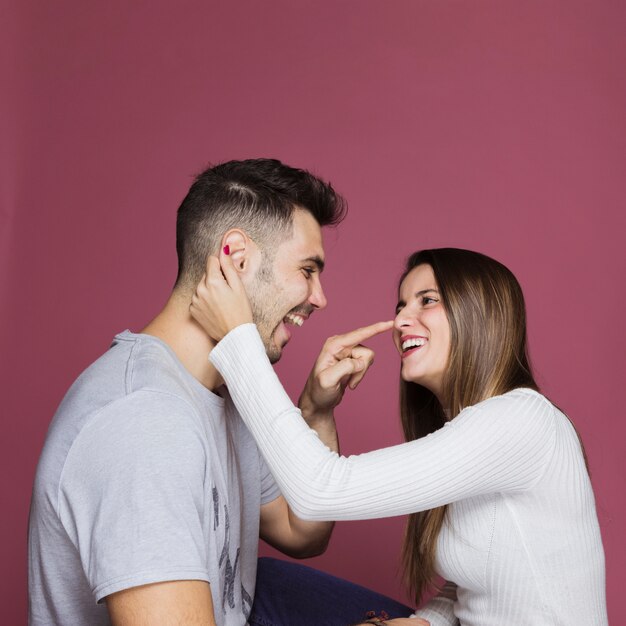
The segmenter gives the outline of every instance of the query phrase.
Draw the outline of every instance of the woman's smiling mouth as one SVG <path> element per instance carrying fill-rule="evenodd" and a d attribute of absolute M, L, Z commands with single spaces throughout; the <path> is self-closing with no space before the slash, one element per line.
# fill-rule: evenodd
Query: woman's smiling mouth
<path fill-rule="evenodd" d="M 419 336 L 403 336 L 400 343 L 401 353 L 402 358 L 416 351 L 422 347 L 428 341 L 427 338 Z"/>

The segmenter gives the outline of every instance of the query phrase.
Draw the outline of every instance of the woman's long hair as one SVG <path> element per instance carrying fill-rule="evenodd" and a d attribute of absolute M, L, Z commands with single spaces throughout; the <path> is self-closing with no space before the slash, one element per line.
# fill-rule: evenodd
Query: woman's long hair
<path fill-rule="evenodd" d="M 401 381 L 400 388 L 401 418 L 406 441 L 423 437 L 437 430 L 454 417 L 464 408 L 520 387 L 539 390 L 531 371 L 527 351 L 525 306 L 521 287 L 512 273 L 502 264 L 480 253 L 452 248 L 418 251 L 409 257 L 400 284 L 413 268 L 425 264 L 432 268 L 450 327 L 451 347 L 442 389 L 441 404 L 433 393 L 418 384 Z M 435 577 L 435 561 L 437 540 L 446 516 L 447 505 L 412 514 L 407 521 L 402 557 L 405 581 L 418 604 Z"/>

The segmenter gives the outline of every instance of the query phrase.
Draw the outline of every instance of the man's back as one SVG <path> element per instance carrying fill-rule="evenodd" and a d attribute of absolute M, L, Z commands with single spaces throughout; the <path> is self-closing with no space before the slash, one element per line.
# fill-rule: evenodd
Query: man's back
<path fill-rule="evenodd" d="M 50 427 L 37 471 L 31 508 L 29 550 L 30 623 L 35 624 L 109 624 L 106 607 L 96 602 L 117 591 L 156 582 L 195 579 L 211 583 L 216 624 L 244 624 L 254 593 L 260 504 L 273 500 L 279 493 L 230 401 L 212 393 L 188 373 L 165 343 L 147 335 L 136 335 L 127 331 L 117 336 L 113 347 L 80 376 L 64 399 Z"/>

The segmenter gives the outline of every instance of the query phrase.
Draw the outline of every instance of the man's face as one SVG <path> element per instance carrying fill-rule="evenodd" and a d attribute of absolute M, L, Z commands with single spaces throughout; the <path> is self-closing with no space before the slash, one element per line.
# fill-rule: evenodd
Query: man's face
<path fill-rule="evenodd" d="M 311 214 L 301 209 L 296 209 L 293 218 L 293 236 L 278 246 L 274 253 L 273 262 L 264 261 L 248 286 L 247 292 L 251 302 L 254 319 L 270 360 L 273 364 L 280 359 L 283 348 L 291 337 L 289 325 L 301 326 L 314 310 L 324 308 L 327 303 L 321 286 L 320 277 L 324 262 L 321 228 Z"/>

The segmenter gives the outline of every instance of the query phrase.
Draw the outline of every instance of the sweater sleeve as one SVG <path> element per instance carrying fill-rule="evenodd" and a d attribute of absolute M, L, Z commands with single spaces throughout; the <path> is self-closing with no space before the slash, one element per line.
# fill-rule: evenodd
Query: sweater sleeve
<path fill-rule="evenodd" d="M 552 449 L 554 440 L 554 425 L 548 403 L 540 394 L 519 392 L 489 399 L 475 407 L 467 408 L 441 429 L 421 439 L 355 456 L 343 457 L 327 448 L 307 425 L 283 388 L 268 360 L 262 342 L 254 325 L 248 324 L 234 328 L 212 351 L 209 358 L 222 375 L 236 406 L 255 439 L 293 511 L 305 520 L 335 520 L 370 519 L 411 513 L 487 493 L 528 489 L 541 476 Z"/>
<path fill-rule="evenodd" d="M 456 600 L 456 585 L 448 580 L 439 594 L 435 596 L 419 609 L 415 613 L 412 617 L 417 617 L 428 620 L 431 626 L 458 626 L 459 622 L 454 613 L 453 607 Z"/>

